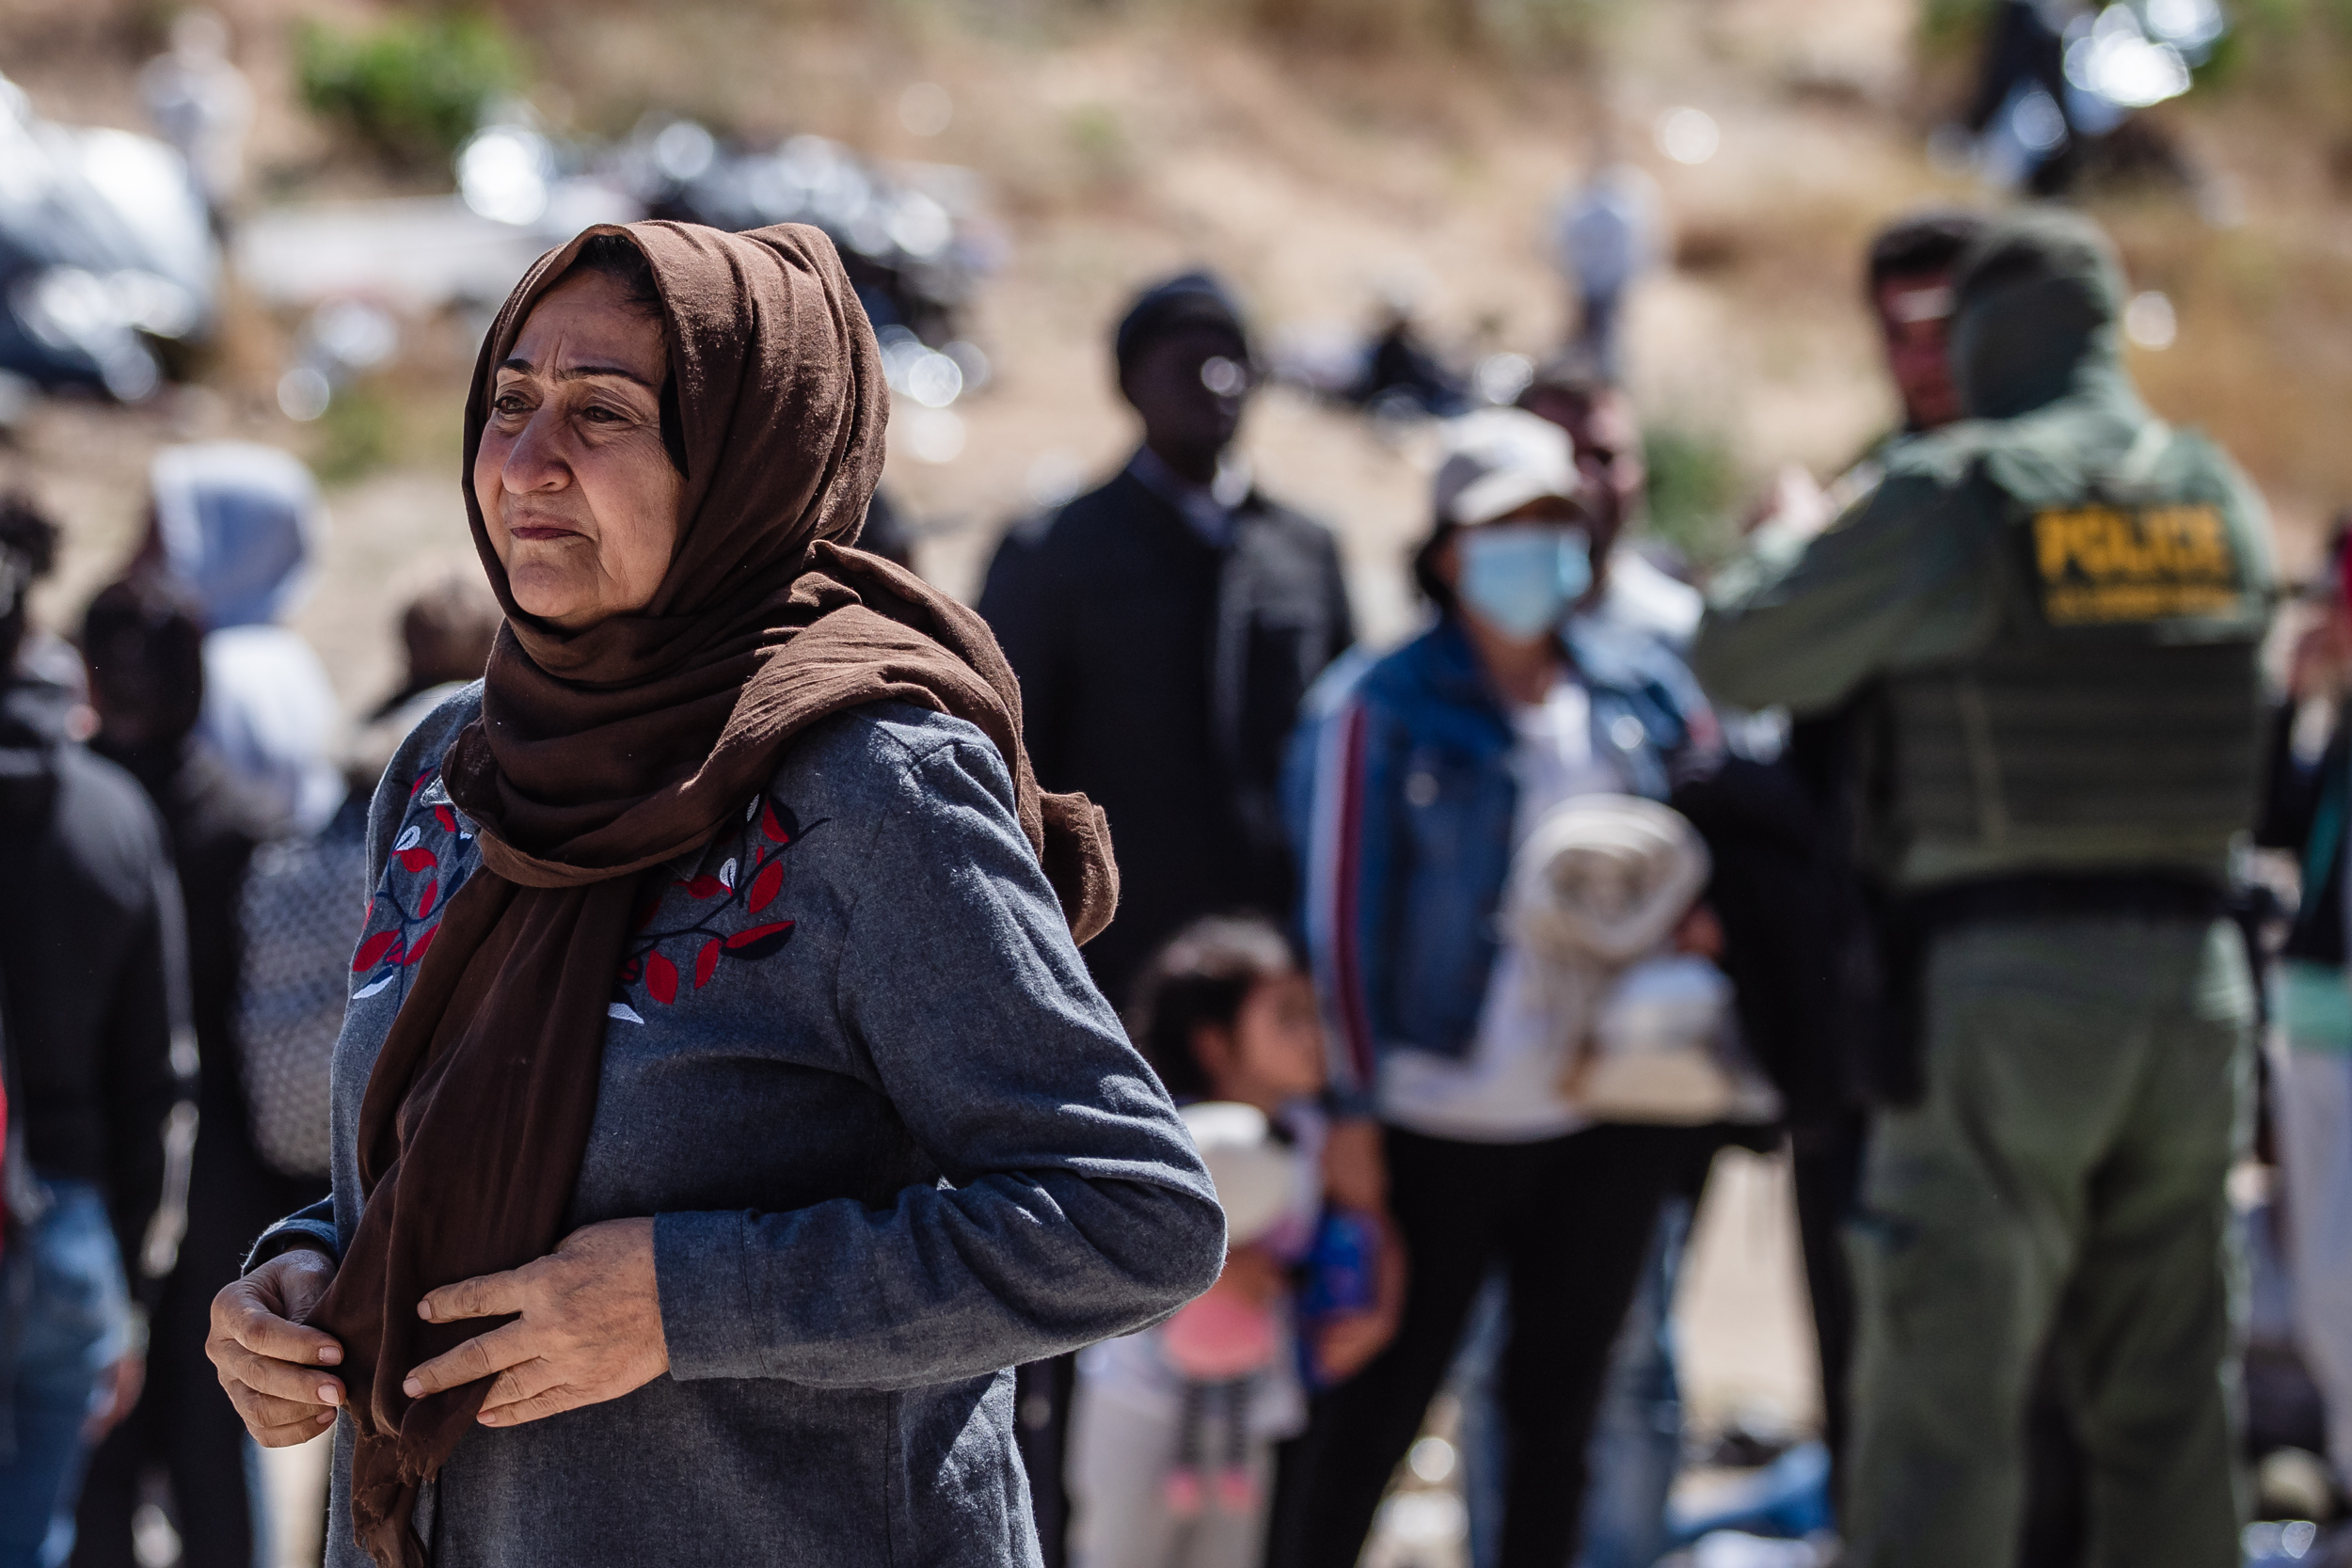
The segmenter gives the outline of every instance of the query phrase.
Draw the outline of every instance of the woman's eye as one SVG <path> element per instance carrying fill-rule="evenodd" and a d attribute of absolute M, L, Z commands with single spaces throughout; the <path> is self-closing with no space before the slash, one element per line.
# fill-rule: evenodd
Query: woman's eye
<path fill-rule="evenodd" d="M 494 411 L 505 415 L 516 414 L 525 411 L 525 401 L 518 393 L 509 392 L 499 395 L 494 401 L 492 406 Z"/>

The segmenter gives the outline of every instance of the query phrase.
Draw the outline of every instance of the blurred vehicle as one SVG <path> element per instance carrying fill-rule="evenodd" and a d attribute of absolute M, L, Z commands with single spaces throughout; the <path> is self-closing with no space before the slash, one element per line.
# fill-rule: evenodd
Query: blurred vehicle
<path fill-rule="evenodd" d="M 2211 56 L 2228 30 L 2218 0 L 2114 0 L 2089 5 L 2080 0 L 2005 0 L 1990 31 L 1978 90 L 1961 134 L 1974 137 L 1968 155 L 1981 173 L 1995 184 L 2049 195 L 2062 191 L 2095 166 L 2115 166 L 2116 171 L 2154 169 L 2186 180 L 2178 157 L 2158 136 L 2137 134 L 2137 112 L 2188 92 L 2195 70 Z"/>
<path fill-rule="evenodd" d="M 204 202 L 181 154 L 152 139 L 115 129 L 69 127 L 40 119 L 21 88 L 0 77 L 0 371 L 46 390 L 79 386 L 131 403 L 151 396 L 165 378 L 157 344 L 199 336 L 211 327 L 216 309 L 220 260 Z"/>
<path fill-rule="evenodd" d="M 1001 258 L 1002 239 L 978 214 L 977 180 L 969 170 L 940 165 L 880 164 L 825 137 L 799 135 L 777 146 L 730 147 L 690 119 L 648 120 L 619 156 L 621 178 L 655 215 L 693 221 L 739 231 L 782 222 L 810 223 L 834 239 L 882 347 L 886 373 L 894 389 L 930 409 L 943 408 L 984 383 L 990 371 L 984 354 L 965 336 L 968 306 L 979 281 Z"/>
<path fill-rule="evenodd" d="M 799 135 L 774 149 L 730 149 L 696 122 L 655 118 L 621 145 L 567 142 L 545 132 L 526 104 L 500 103 L 453 157 L 456 195 L 292 206 L 258 214 L 239 233 L 235 260 L 242 281 L 273 304 L 310 311 L 279 388 L 281 407 L 294 419 L 317 418 L 342 384 L 389 359 L 399 345 L 398 313 L 418 315 L 451 305 L 488 310 L 538 255 L 591 224 L 665 216 L 741 230 L 787 221 L 811 223 L 834 237 L 876 331 L 889 385 L 926 411 L 938 412 L 987 383 L 989 358 L 962 331 L 966 309 L 979 277 L 993 267 L 1003 248 L 994 230 L 977 218 L 977 181 L 969 171 L 939 165 L 880 166 L 824 138 Z"/>

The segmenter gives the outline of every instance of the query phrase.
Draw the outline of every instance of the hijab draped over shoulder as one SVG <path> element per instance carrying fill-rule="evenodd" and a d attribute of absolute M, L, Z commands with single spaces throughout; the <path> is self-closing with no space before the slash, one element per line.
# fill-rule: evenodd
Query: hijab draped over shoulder
<path fill-rule="evenodd" d="M 365 1210 L 316 1323 L 342 1340 L 357 1439 L 351 1473 L 355 1536 L 380 1565 L 421 1568 L 428 1560 L 411 1522 L 419 1492 L 475 1421 L 488 1380 L 412 1402 L 400 1386 L 414 1367 L 494 1325 L 494 1321 L 424 1323 L 415 1307 L 429 1290 L 545 1257 L 558 1243 L 595 1113 L 606 1013 L 644 872 L 703 845 L 768 783 L 803 729 L 847 707 L 895 699 L 970 721 L 993 740 L 1014 780 L 1018 818 L 1081 942 L 1106 925 L 1118 896 L 1105 824 L 1084 797 L 1041 795 L 1021 743 L 1020 694 L 1009 666 L 978 616 L 903 569 L 853 548 L 882 463 L 887 396 L 873 335 L 832 243 L 818 230 L 787 224 L 738 235 L 691 224 L 650 222 L 592 230 L 539 261 L 507 301 L 485 339 L 467 405 L 464 489 L 476 548 L 507 618 L 490 657 L 480 719 L 459 733 L 442 765 L 451 799 L 477 823 L 484 865 L 452 899 L 374 1066 L 360 1110 L 357 1155 Z M 470 483 L 496 376 L 532 308 L 596 234 L 619 234 L 645 255 L 660 296 L 686 469 L 675 556 L 648 605 L 566 633 L 519 610 Z"/>

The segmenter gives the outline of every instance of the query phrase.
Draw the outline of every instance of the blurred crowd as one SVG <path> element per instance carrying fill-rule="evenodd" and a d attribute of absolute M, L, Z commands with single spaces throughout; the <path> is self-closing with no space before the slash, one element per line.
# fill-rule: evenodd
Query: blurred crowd
<path fill-rule="evenodd" d="M 1363 359 L 1358 402 L 1402 395 L 1440 422 L 1414 578 L 1423 621 L 1399 646 L 1365 647 L 1317 498 L 1269 495 L 1236 442 L 1269 358 L 1235 291 L 1205 270 L 1141 289 L 1107 345 L 1138 440 L 1114 474 L 1006 531 L 977 604 L 1017 673 L 1037 780 L 1108 813 L 1124 894 L 1086 959 L 1192 1128 L 1226 1208 L 1230 1250 L 1217 1285 L 1155 1328 L 1021 1370 L 1017 1430 L 1050 1568 L 1348 1568 L 1433 1433 L 1457 1469 L 1473 1568 L 1645 1568 L 1682 1551 L 1705 1564 L 2185 1565 L 2352 1559 L 2338 1518 L 2352 1482 L 2352 1010 L 2344 872 L 2352 847 L 2352 549 L 2341 532 L 2312 585 L 2280 588 L 2260 499 L 2217 446 L 2150 413 L 2122 365 L 2122 274 L 2096 229 L 2056 211 L 1907 214 L 1854 261 L 1901 419 L 1836 474 L 1787 471 L 1744 511 L 1744 548 L 1706 580 L 1645 530 L 1642 423 L 1624 388 L 1623 303 L 1659 250 L 1657 194 L 1630 166 L 1606 164 L 1556 218 L 1575 331 L 1504 387 L 1449 376 L 1399 312 Z M 487 658 L 501 611 L 470 575 L 395 584 L 404 673 L 356 725 L 288 618 L 306 588 L 322 503 L 302 464 L 269 447 L 209 442 L 156 455 L 143 537 L 63 640 L 31 624 L 29 599 L 72 523 L 19 494 L 0 503 L 0 860 L 18 869 L 0 910 L 5 1179 L 0 1196 L 0 1566 L 151 1562 L 157 1511 L 192 1566 L 273 1561 L 260 1460 L 204 1356 L 208 1307 L 263 1228 L 326 1192 L 327 1072 L 366 904 L 367 804 L 398 741 Z M 1787 1150 L 1821 1377 L 1823 1431 L 1737 1458 L 1749 1482 L 1694 1507 L 1673 1327 L 1677 1281 L 1718 1153 Z M 200 21 L 142 81 L 219 214 L 250 99 Z M 878 499 L 864 547 L 912 563 L 904 523 Z M 2017 121 L 2048 36 L 1983 118 Z"/>

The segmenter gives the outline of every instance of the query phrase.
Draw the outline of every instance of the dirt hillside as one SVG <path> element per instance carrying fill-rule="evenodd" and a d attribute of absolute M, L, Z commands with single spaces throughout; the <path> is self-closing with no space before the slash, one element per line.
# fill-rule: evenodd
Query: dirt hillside
<path fill-rule="evenodd" d="M 1965 61 L 1920 45 L 1920 8 L 1899 0 L 1581 0 L 1573 39 L 1521 49 L 1436 35 L 1336 45 L 1251 21 L 1316 6 L 1021 4 L 562 6 L 516 1 L 499 11 L 529 67 L 532 102 L 554 126 L 612 135 L 656 107 L 747 134 L 818 131 L 883 156 L 959 163 L 978 170 L 1009 245 L 976 310 L 994 382 L 958 406 L 966 437 L 953 461 L 924 464 L 898 443 L 888 481 L 927 531 L 923 565 L 954 590 L 971 592 L 1001 524 L 1046 494 L 1115 463 L 1132 434 L 1110 386 L 1104 333 L 1128 290 L 1159 272 L 1207 261 L 1236 280 L 1269 330 L 1359 328 L 1385 293 L 1408 292 L 1448 350 L 1543 352 L 1559 340 L 1565 305 L 1543 239 L 1552 203 L 1605 145 L 1651 169 L 1673 216 L 1675 262 L 1642 288 L 1629 320 L 1631 376 L 1646 416 L 1728 498 L 1788 460 L 1832 469 L 1890 417 L 1854 284 L 1858 248 L 1875 223 L 1925 200 L 1995 201 L 1971 180 L 1933 172 L 1924 134 L 1957 97 Z M 2332 133 L 2307 105 L 2339 100 L 2274 64 L 2154 117 L 2198 167 L 2203 189 L 2099 199 L 2141 285 L 2164 289 L 2178 308 L 2179 341 L 2137 367 L 2160 411 L 2220 434 L 2265 486 L 2291 562 L 2308 561 L 2323 517 L 2352 492 L 2352 451 L 2329 427 L 2352 383 L 2352 220 L 2341 198 Z M 136 412 L 58 404 L 35 417 L 0 471 L 30 483 L 72 520 L 68 567 L 45 607 L 61 617 L 114 565 L 139 520 L 145 455 L 162 440 L 235 432 L 295 445 L 334 473 L 335 526 L 304 622 L 355 705 L 388 680 L 388 591 L 409 562 L 467 553 L 454 480 L 456 415 L 475 323 L 409 323 L 406 356 L 343 417 L 296 427 L 271 402 L 292 326 L 245 304 L 197 391 Z M 1422 523 L 1418 443 L 1278 388 L 1255 408 L 1246 440 L 1267 487 L 1339 525 L 1368 626 L 1391 636 L 1410 620 L 1399 556 Z M 223 6 L 260 103 L 252 150 L 262 200 L 430 186 L 437 175 L 389 174 L 361 159 L 297 103 L 290 70 L 298 18 L 356 27 L 390 10 L 348 0 L 233 0 Z M 56 119 L 137 125 L 136 64 L 156 47 L 158 8 L 126 0 L 16 0 L 0 14 L 0 67 Z M 1722 128 L 1721 150 L 1693 167 L 1662 156 L 1653 128 L 1677 105 L 1703 108 Z M 914 82 L 944 86 L 954 112 L 943 134 L 916 136 L 894 110 Z"/>

